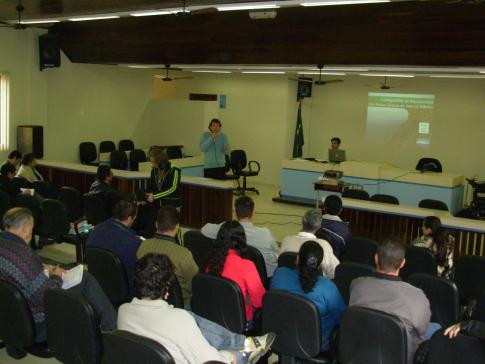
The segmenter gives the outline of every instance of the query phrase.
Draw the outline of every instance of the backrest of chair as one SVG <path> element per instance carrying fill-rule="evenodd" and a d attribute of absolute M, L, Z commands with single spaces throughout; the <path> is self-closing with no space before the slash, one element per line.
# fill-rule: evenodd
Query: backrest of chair
<path fill-rule="evenodd" d="M 128 165 L 128 159 L 126 153 L 123 151 L 121 151 L 117 150 L 119 151 L 114 151 L 110 153 L 110 164 L 111 168 L 115 169 L 126 170 Z"/>
<path fill-rule="evenodd" d="M 423 158 L 422 158 L 418 161 L 415 169 L 421 171 L 427 171 L 442 172 L 442 166 L 439 160 L 438 160 L 434 158 L 425 157 Z"/>
<path fill-rule="evenodd" d="M 17 176 L 13 178 L 11 182 L 14 187 L 19 188 L 33 188 L 32 183 L 31 183 L 26 179 L 23 177 Z"/>
<path fill-rule="evenodd" d="M 208 260 L 212 255 L 214 248 L 214 240 L 206 237 L 198 230 L 188 230 L 184 235 L 183 242 L 184 240 L 184 245 L 192 254 L 195 261 L 201 270 L 203 270 Z"/>
<path fill-rule="evenodd" d="M 125 269 L 117 255 L 107 250 L 93 247 L 86 247 L 86 258 L 89 272 L 96 278 L 106 295 L 115 307 L 128 300 L 128 280 Z"/>
<path fill-rule="evenodd" d="M 265 295 L 263 299 L 262 328 L 264 332 L 275 332 L 276 338 L 272 346 L 272 350 L 277 353 L 300 358 L 310 358 L 315 356 L 320 352 L 321 342 L 321 335 L 320 318 L 319 313 L 314 303 L 305 297 L 278 290 L 270 290 Z"/>
<path fill-rule="evenodd" d="M 170 287 L 167 302 L 177 308 L 179 308 L 183 309 L 184 307 L 184 302 L 182 293 L 180 285 L 177 278 L 175 277 L 174 276 L 174 281 Z"/>
<path fill-rule="evenodd" d="M 106 220 L 108 217 L 106 210 L 106 206 L 104 200 L 99 196 L 91 194 L 84 194 L 83 197 L 84 213 L 89 223 L 93 225 L 96 225 Z"/>
<path fill-rule="evenodd" d="M 277 261 L 278 267 L 285 267 L 293 269 L 296 268 L 296 262 L 297 256 L 298 254 L 294 252 L 285 252 L 281 254 L 280 254 Z"/>
<path fill-rule="evenodd" d="M 10 197 L 8 193 L 2 190 L 0 190 L 0 222 L 5 212 L 11 208 L 11 202 Z"/>
<path fill-rule="evenodd" d="M 455 266 L 455 273 L 454 280 L 458 288 L 461 304 L 467 304 L 470 300 L 478 298 L 485 290 L 485 257 L 468 255 L 464 255 L 457 258 Z"/>
<path fill-rule="evenodd" d="M 99 325 L 99 318 L 91 305 L 81 293 L 68 290 L 58 289 L 48 289 L 44 296 L 44 302 L 46 319 L 47 339 L 49 347 L 53 352 L 56 359 L 64 363 L 90 363 L 94 364 L 99 363 L 101 359 L 102 347 L 101 335 Z"/>
<path fill-rule="evenodd" d="M 51 198 L 56 199 L 59 197 L 57 187 L 56 187 L 51 183 L 47 181 L 33 181 L 32 185 L 36 193 L 40 195 L 45 198 Z"/>
<path fill-rule="evenodd" d="M 228 279 L 203 273 L 199 273 L 192 279 L 192 298 L 191 307 L 193 312 L 209 320 L 217 323 L 235 333 L 243 333 L 245 328 L 246 319 L 244 299 L 240 287 L 234 282 Z"/>
<path fill-rule="evenodd" d="M 377 251 L 378 245 L 374 240 L 366 238 L 358 237 L 352 237 L 346 245 L 341 261 L 348 261 L 358 263 L 366 264 L 375 267 L 375 255 Z"/>
<path fill-rule="evenodd" d="M 368 200 L 370 199 L 369 195 L 365 190 L 355 189 L 347 189 L 342 192 L 342 197 L 347 198 L 357 199 L 364 200 Z"/>
<path fill-rule="evenodd" d="M 170 353 L 159 343 L 151 339 L 134 334 L 127 331 L 117 330 L 111 333 L 103 334 L 104 350 L 103 363 L 110 364 L 130 364 L 134 363 L 155 364 L 176 364 Z"/>
<path fill-rule="evenodd" d="M 15 201 L 17 207 L 24 207 L 29 209 L 32 213 L 34 220 L 34 230 L 37 230 L 40 225 L 41 214 L 41 210 L 39 205 L 37 201 L 35 200 L 33 196 L 25 194 L 18 194 Z"/>
<path fill-rule="evenodd" d="M 397 197 L 391 195 L 383 194 L 374 194 L 370 199 L 371 201 L 385 203 L 399 205 L 399 201 Z"/>
<path fill-rule="evenodd" d="M 147 157 L 145 151 L 141 149 L 136 149 L 131 151 L 130 150 L 129 158 L 132 170 L 138 170 L 138 167 L 139 163 L 147 161 Z"/>
<path fill-rule="evenodd" d="M 437 275 L 437 271 L 436 260 L 430 249 L 422 247 L 409 247 L 406 251 L 405 259 L 406 259 L 404 267 L 400 270 L 400 276 L 405 280 L 413 274 L 418 273 L 424 273 L 435 276 Z"/>
<path fill-rule="evenodd" d="M 166 148 L 166 153 L 169 159 L 178 159 L 183 157 L 182 151 L 181 147 L 177 146 L 170 146 Z"/>
<path fill-rule="evenodd" d="M 60 190 L 60 198 L 63 203 L 67 211 L 68 215 L 70 221 L 73 222 L 77 220 L 83 216 L 82 198 L 80 193 L 77 189 L 73 187 L 63 186 Z"/>
<path fill-rule="evenodd" d="M 448 211 L 448 207 L 447 204 L 441 201 L 432 199 L 424 199 L 419 202 L 419 206 L 417 207 L 437 210 Z"/>
<path fill-rule="evenodd" d="M 42 224 L 41 228 L 43 232 L 49 236 L 56 237 L 60 237 L 68 233 L 70 229 L 70 224 L 66 208 L 62 202 L 54 199 L 44 199 L 42 202 Z"/>
<path fill-rule="evenodd" d="M 455 284 L 451 281 L 443 278 L 421 273 L 410 275 L 408 282 L 414 286 L 420 288 L 426 295 L 430 303 L 431 312 L 432 312 L 431 322 L 437 322 L 443 327 L 447 327 L 457 322 L 458 321 L 459 307 L 459 299 L 458 290 Z"/>
<path fill-rule="evenodd" d="M 359 363 L 402 364 L 407 364 L 407 343 L 406 328 L 399 318 L 390 314 L 372 309 L 355 306 L 349 308 L 343 314 L 340 325 L 339 342 L 339 360 L 342 364 Z"/>
<path fill-rule="evenodd" d="M 439 329 L 433 336 L 430 341 L 430 350 L 427 364 L 445 364 L 468 363 L 485 363 L 485 346 L 482 339 L 467 335 L 461 334 L 450 340 L 448 336 L 443 335 L 443 331 Z"/>
<path fill-rule="evenodd" d="M 116 150 L 116 147 L 114 142 L 112 141 L 103 141 L 100 143 L 99 152 L 100 153 L 109 153 Z"/>
<path fill-rule="evenodd" d="M 120 140 L 118 144 L 118 150 L 121 151 L 131 151 L 135 149 L 133 141 L 129 139 L 123 139 L 125 140 Z"/>
<path fill-rule="evenodd" d="M 0 339 L 8 345 L 18 348 L 23 348 L 28 347 L 34 343 L 34 325 L 32 316 L 26 300 L 18 288 L 5 281 L 0 281 Z"/>
<path fill-rule="evenodd" d="M 268 282 L 267 275 L 266 267 L 263 255 L 262 254 L 258 249 L 252 246 L 248 245 L 247 247 L 246 258 L 252 261 L 255 265 L 261 279 L 261 281 L 264 287 L 267 287 Z"/>
<path fill-rule="evenodd" d="M 336 267 L 335 272 L 334 282 L 340 292 L 345 303 L 348 304 L 350 297 L 350 286 L 353 280 L 359 277 L 372 276 L 375 271 L 374 267 L 369 265 L 351 262 L 342 262 Z"/>
<path fill-rule="evenodd" d="M 95 143 L 90 142 L 83 142 L 79 144 L 79 154 L 81 163 L 84 164 L 91 163 L 96 160 L 97 156 L 97 152 Z"/>
<path fill-rule="evenodd" d="M 231 165 L 237 170 L 243 170 L 247 165 L 247 159 L 246 154 L 244 150 L 233 150 L 231 153 Z"/>

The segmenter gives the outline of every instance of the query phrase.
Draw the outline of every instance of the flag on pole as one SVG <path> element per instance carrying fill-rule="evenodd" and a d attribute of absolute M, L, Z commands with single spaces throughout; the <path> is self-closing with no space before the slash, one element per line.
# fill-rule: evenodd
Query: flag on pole
<path fill-rule="evenodd" d="M 302 103 L 300 101 L 298 110 L 296 127 L 294 139 L 293 152 L 293 158 L 303 157 L 302 156 L 302 148 L 304 144 L 303 127 L 302 123 L 301 110 Z"/>

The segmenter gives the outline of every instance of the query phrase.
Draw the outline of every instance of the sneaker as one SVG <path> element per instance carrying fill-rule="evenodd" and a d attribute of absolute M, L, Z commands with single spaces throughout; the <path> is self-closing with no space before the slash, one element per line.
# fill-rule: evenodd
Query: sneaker
<path fill-rule="evenodd" d="M 264 335 L 255 337 L 247 337 L 245 341 L 245 345 L 243 351 L 243 355 L 246 357 L 249 364 L 253 364 L 255 363 L 270 350 L 272 344 L 276 337 L 276 333 L 270 332 Z"/>

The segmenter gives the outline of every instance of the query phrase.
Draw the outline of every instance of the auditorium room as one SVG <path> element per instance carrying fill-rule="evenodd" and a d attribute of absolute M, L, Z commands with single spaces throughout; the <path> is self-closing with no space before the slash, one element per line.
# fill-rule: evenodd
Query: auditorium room
<path fill-rule="evenodd" d="M 485 363 L 485 31 L 484 1 L 320 0 L 4 0 L 0 4 L 0 363 L 48 364 L 215 363 L 426 364 Z"/>

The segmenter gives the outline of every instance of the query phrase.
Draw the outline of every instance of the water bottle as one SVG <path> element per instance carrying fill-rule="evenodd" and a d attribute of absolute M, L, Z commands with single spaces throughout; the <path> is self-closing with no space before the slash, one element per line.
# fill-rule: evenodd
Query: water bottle
<path fill-rule="evenodd" d="M 88 234 L 89 232 L 89 228 L 87 220 L 84 220 L 81 230 L 82 233 L 84 234 Z"/>

